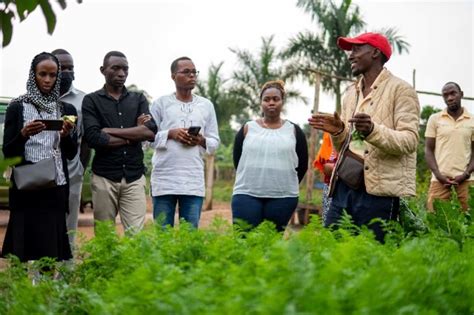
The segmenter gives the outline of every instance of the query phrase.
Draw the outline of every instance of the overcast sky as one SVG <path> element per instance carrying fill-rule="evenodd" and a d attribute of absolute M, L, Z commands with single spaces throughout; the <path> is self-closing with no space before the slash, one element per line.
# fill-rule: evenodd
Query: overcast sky
<path fill-rule="evenodd" d="M 100 89 L 105 81 L 99 70 L 104 55 L 111 50 L 123 51 L 128 57 L 130 68 L 127 84 L 136 84 L 155 98 L 173 91 L 175 86 L 170 78 L 169 64 L 177 57 L 185 55 L 192 58 L 201 74 L 200 79 L 206 79 L 208 66 L 224 61 L 224 74 L 230 76 L 235 66 L 235 58 L 229 48 L 247 49 L 256 53 L 261 44 L 261 37 L 275 35 L 274 42 L 279 49 L 286 46 L 288 39 L 300 31 L 309 30 L 318 31 L 315 23 L 300 9 L 296 7 L 296 0 L 158 0 L 154 1 L 86 0 L 81 5 L 70 0 L 66 11 L 56 10 L 58 22 L 53 36 L 47 35 L 44 18 L 38 9 L 25 22 L 15 24 L 12 43 L 0 52 L 0 96 L 17 96 L 24 93 L 29 65 L 34 54 L 63 47 L 74 56 L 76 77 L 75 86 L 88 93 Z M 401 56 L 395 54 L 385 66 L 394 74 L 411 83 L 413 69 L 416 69 L 416 89 L 438 92 L 446 81 L 457 81 L 468 96 L 474 96 L 474 33 L 473 29 L 474 11 L 473 1 L 376 1 L 362 0 L 353 2 L 359 5 L 368 31 L 385 27 L 397 27 L 399 31 L 411 45 L 410 53 Z M 303 124 L 310 113 L 311 105 L 287 104 L 287 117 Z M 445 106 L 441 98 L 419 95 L 421 105 L 430 104 L 439 107 Z M 334 101 L 330 95 L 322 95 L 320 107 L 322 111 L 334 111 Z M 311 102 L 313 98 L 313 89 L 306 84 L 295 84 Z M 470 111 L 474 113 L 474 101 L 463 101 Z"/>

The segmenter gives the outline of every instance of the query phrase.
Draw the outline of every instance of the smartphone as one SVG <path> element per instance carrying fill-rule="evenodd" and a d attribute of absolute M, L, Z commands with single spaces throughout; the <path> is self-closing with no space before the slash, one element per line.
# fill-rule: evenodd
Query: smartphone
<path fill-rule="evenodd" d="M 187 132 L 191 135 L 196 136 L 199 134 L 201 127 L 199 126 L 193 126 L 189 127 Z"/>
<path fill-rule="evenodd" d="M 38 119 L 40 120 L 35 120 L 41 122 L 46 126 L 45 130 L 61 130 L 63 126 L 63 120 L 56 120 Z"/>
<path fill-rule="evenodd" d="M 334 117 L 334 113 L 333 113 L 317 112 L 316 116 L 317 115 L 328 117 Z M 315 115 L 314 113 L 313 116 Z"/>

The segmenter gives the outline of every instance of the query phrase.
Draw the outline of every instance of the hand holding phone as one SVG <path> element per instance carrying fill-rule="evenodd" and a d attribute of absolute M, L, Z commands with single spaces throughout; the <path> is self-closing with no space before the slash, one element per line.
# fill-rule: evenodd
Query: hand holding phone
<path fill-rule="evenodd" d="M 188 132 L 189 135 L 196 136 L 198 135 L 201 129 L 201 127 L 199 126 L 193 126 L 189 127 L 187 132 Z"/>
<path fill-rule="evenodd" d="M 313 116 L 319 115 L 318 116 L 331 118 L 334 117 L 334 113 L 333 113 L 317 112 L 315 115 L 313 112 Z"/>
<path fill-rule="evenodd" d="M 45 125 L 45 129 L 43 130 L 55 130 L 57 131 L 62 130 L 63 125 L 63 121 L 62 119 L 56 120 L 38 119 L 40 120 L 35 120 L 42 123 Z"/>

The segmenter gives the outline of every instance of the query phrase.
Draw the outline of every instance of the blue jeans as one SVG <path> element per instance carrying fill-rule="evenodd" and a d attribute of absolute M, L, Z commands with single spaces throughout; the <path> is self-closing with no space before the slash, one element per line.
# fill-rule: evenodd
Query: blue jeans
<path fill-rule="evenodd" d="M 298 201 L 298 197 L 276 198 L 259 198 L 243 194 L 238 194 L 232 196 L 232 205 L 231 203 L 234 225 L 239 219 L 245 221 L 252 226 L 256 227 L 265 220 L 272 222 L 275 224 L 278 231 L 283 231 L 296 208 Z"/>
<path fill-rule="evenodd" d="M 164 195 L 160 196 L 152 196 L 153 204 L 153 214 L 155 221 L 161 213 L 165 213 L 165 219 L 163 223 L 163 226 L 169 225 L 174 226 L 174 221 L 176 205 L 179 202 L 179 217 L 192 224 L 196 228 L 198 227 L 203 201 L 203 197 L 188 195 Z"/>
<path fill-rule="evenodd" d="M 369 224 L 372 219 L 377 218 L 384 220 L 396 220 L 399 214 L 400 202 L 399 197 L 385 197 L 372 195 L 366 192 L 365 188 L 354 190 L 350 188 L 342 181 L 338 180 L 336 184 L 329 210 L 325 218 L 324 224 L 327 228 L 332 225 L 336 227 L 343 214 L 344 209 L 352 217 L 354 224 L 358 226 L 367 225 L 374 233 L 377 240 L 382 243 L 384 242 L 385 232 L 379 222 Z"/>

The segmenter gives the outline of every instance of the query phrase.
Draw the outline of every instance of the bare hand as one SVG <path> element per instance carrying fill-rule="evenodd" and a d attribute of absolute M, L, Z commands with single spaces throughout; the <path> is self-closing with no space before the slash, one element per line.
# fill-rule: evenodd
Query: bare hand
<path fill-rule="evenodd" d="M 457 183 L 457 185 L 461 184 L 463 182 L 468 179 L 469 179 L 470 175 L 469 177 L 465 177 L 468 176 L 464 173 L 462 174 L 457 176 L 452 179 L 453 181 L 453 182 Z"/>
<path fill-rule="evenodd" d="M 309 124 L 315 129 L 322 130 L 331 134 L 335 134 L 339 132 L 344 128 L 344 124 L 340 118 L 339 114 L 335 111 L 334 115 L 331 115 L 319 113 L 315 114 L 310 118 L 308 120 Z"/>
<path fill-rule="evenodd" d="M 437 179 L 443 186 L 448 188 L 452 186 L 452 185 L 456 186 L 459 184 L 453 180 L 453 179 L 440 174 L 439 176 L 436 176 Z"/>
<path fill-rule="evenodd" d="M 143 125 L 147 122 L 151 120 L 151 115 L 147 114 L 144 114 L 144 113 L 140 115 L 137 119 L 137 126 Z"/>
<path fill-rule="evenodd" d="M 69 135 L 73 129 L 74 128 L 74 124 L 71 122 L 67 120 L 64 120 L 63 123 L 62 130 L 60 131 L 60 135 L 61 137 L 65 137 Z"/>
<path fill-rule="evenodd" d="M 329 176 L 331 176 L 334 168 L 335 167 L 335 163 L 325 163 L 323 166 L 323 171 L 324 175 Z"/>
<path fill-rule="evenodd" d="M 349 123 L 353 123 L 355 129 L 365 136 L 367 136 L 372 132 L 374 125 L 374 124 L 371 119 L 370 115 L 363 113 L 357 113 L 352 117 L 354 118 L 349 119 Z"/>
<path fill-rule="evenodd" d="M 196 135 L 196 136 L 187 134 L 189 139 L 190 139 L 187 145 L 191 146 L 202 145 L 203 141 L 204 141 L 204 137 L 200 134 Z"/>
<path fill-rule="evenodd" d="M 188 144 L 191 140 L 189 137 L 189 135 L 186 128 L 177 128 L 175 129 L 170 129 L 168 133 L 168 138 L 182 143 L 184 144 Z"/>
<path fill-rule="evenodd" d="M 24 138 L 28 138 L 41 132 L 46 128 L 45 124 L 39 121 L 32 121 L 28 123 L 27 123 L 20 131 L 22 135 Z"/>

